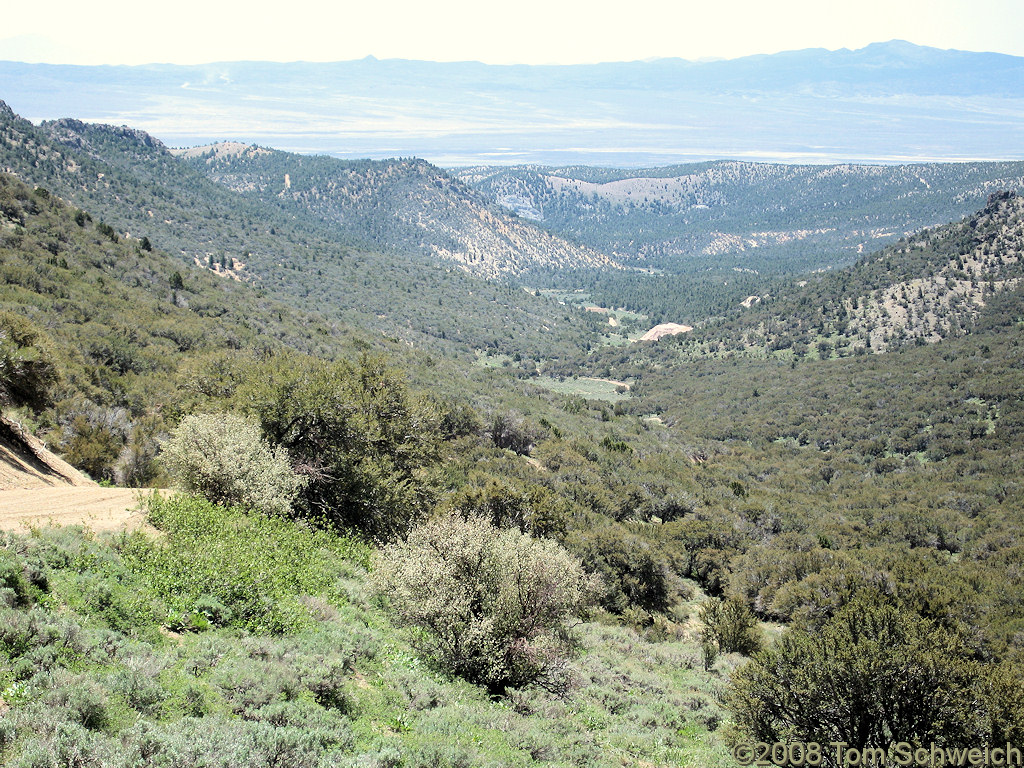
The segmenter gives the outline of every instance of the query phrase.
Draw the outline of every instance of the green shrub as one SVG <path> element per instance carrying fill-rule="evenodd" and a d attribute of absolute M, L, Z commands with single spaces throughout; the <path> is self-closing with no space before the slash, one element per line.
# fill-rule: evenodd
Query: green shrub
<path fill-rule="evenodd" d="M 817 538 L 808 534 L 784 533 L 775 537 L 766 545 L 752 549 L 734 560 L 729 580 L 731 592 L 743 597 L 759 615 L 770 620 L 789 621 L 798 606 L 784 596 L 776 601 L 777 593 L 788 585 L 796 584 L 810 575 L 836 568 L 853 573 L 857 570 L 851 558 L 845 553 L 821 548 Z"/>
<path fill-rule="evenodd" d="M 298 505 L 304 515 L 340 528 L 358 530 L 375 539 L 390 539 L 403 534 L 432 508 L 433 494 L 430 469 L 438 460 L 440 443 L 438 435 L 440 416 L 428 399 L 411 396 L 402 379 L 379 358 L 363 355 L 357 365 L 345 361 L 327 362 L 285 353 L 263 361 L 239 390 L 238 399 L 258 419 L 270 442 L 287 450 L 298 471 L 309 480 L 302 491 Z"/>
<path fill-rule="evenodd" d="M 988 669 L 985 682 L 985 697 L 989 719 L 988 741 L 992 744 L 1010 743 L 1015 744 L 1024 743 L 1024 690 L 1019 682 L 1024 678 L 1024 667 L 1019 664 L 1004 662 Z"/>
<path fill-rule="evenodd" d="M 31 743 L 18 757 L 17 761 L 10 764 L 18 768 L 51 768 L 55 766 L 73 766 L 77 768 L 104 768 L 107 763 L 97 734 L 74 722 L 61 722 L 47 738 Z"/>
<path fill-rule="evenodd" d="M 14 553 L 4 549 L 0 549 L 0 589 L 11 593 L 7 601 L 13 606 L 23 607 L 31 604 L 34 600 L 34 591 L 26 576 L 23 563 Z"/>
<path fill-rule="evenodd" d="M 160 449 L 159 436 L 163 426 L 159 417 L 146 417 L 134 426 L 123 447 L 114 466 L 114 479 L 120 485 L 132 487 L 143 487 L 157 480 L 159 469 L 157 457 Z"/>
<path fill-rule="evenodd" d="M 287 766 L 291 768 L 315 768 L 336 763 L 351 746 L 351 731 L 346 723 L 315 724 L 311 727 L 291 725 L 277 725 L 259 720 L 249 721 L 212 716 L 200 718 L 183 718 L 173 723 L 153 725 L 144 721 L 138 723 L 122 737 L 126 744 L 125 765 L 149 765 L 153 768 L 189 768 L 200 765 L 222 768 L 270 768 L 274 766 Z"/>
<path fill-rule="evenodd" d="M 863 593 L 839 611 L 816 633 L 793 629 L 733 675 L 727 699 L 739 727 L 752 738 L 769 743 L 797 741 L 844 742 L 860 750 L 869 747 L 885 750 L 891 742 L 938 743 L 948 746 L 982 746 L 987 724 L 983 705 L 983 669 L 961 637 L 910 611 L 890 605 L 877 593 Z"/>
<path fill-rule="evenodd" d="M 761 641 L 758 631 L 756 618 L 747 606 L 740 600 L 734 597 L 730 597 L 724 600 L 710 600 L 703 604 L 699 612 L 699 618 L 703 625 L 702 638 L 704 643 L 713 642 L 721 652 L 727 653 L 734 652 L 750 655 L 760 649 Z"/>
<path fill-rule="evenodd" d="M 499 448 L 511 450 L 520 455 L 529 455 L 542 435 L 541 431 L 527 422 L 521 415 L 514 413 L 496 413 L 493 417 L 490 425 L 489 434 L 494 444 Z"/>
<path fill-rule="evenodd" d="M 287 452 L 282 448 L 272 449 L 262 436 L 258 424 L 244 417 L 228 413 L 224 414 L 198 414 L 185 417 L 164 448 L 161 456 L 162 462 L 178 487 L 187 492 L 198 494 L 217 504 L 239 505 L 273 514 L 284 514 L 290 511 L 292 503 L 304 483 L 291 469 Z"/>
<path fill-rule="evenodd" d="M 469 435 L 479 435 L 483 430 L 483 424 L 477 412 L 470 406 L 464 403 L 449 401 L 440 403 L 441 414 L 438 429 L 442 437 L 447 440 Z"/>
<path fill-rule="evenodd" d="M 26 405 L 34 409 L 40 409 L 49 404 L 53 388 L 59 380 L 60 375 L 56 365 L 53 343 L 43 331 L 27 320 L 10 312 L 0 312 L 0 405 Z"/>
<path fill-rule="evenodd" d="M 72 683 L 56 689 L 47 696 L 46 704 L 51 707 L 65 711 L 68 720 L 75 722 L 89 730 L 99 730 L 105 727 L 109 722 L 107 694 L 99 684 L 90 680 L 77 680 Z"/>
<path fill-rule="evenodd" d="M 513 527 L 536 536 L 563 536 L 574 510 L 567 500 L 545 487 L 534 483 L 516 482 L 481 472 L 471 472 L 467 483 L 453 495 L 450 503 L 466 517 L 485 517 L 497 527 Z"/>
<path fill-rule="evenodd" d="M 230 624 L 233 617 L 231 609 L 227 607 L 217 598 L 207 594 L 203 594 L 197 599 L 193 607 L 196 612 L 203 614 L 210 623 L 215 626 L 225 626 Z"/>
<path fill-rule="evenodd" d="M 87 473 L 94 479 L 100 481 L 111 481 L 114 477 L 114 467 L 131 430 L 130 415 L 126 408 L 101 405 L 87 399 L 62 402 L 58 410 L 59 429 L 54 433 L 54 444 L 68 462 Z"/>
<path fill-rule="evenodd" d="M 673 597 L 673 577 L 657 545 L 616 522 L 596 529 L 574 531 L 570 536 L 568 545 L 573 552 L 579 555 L 587 568 L 599 574 L 603 578 L 604 590 L 600 599 L 602 606 L 610 611 L 621 614 L 632 606 L 647 612 L 662 612 L 668 609 Z"/>
<path fill-rule="evenodd" d="M 126 656 L 121 663 L 124 665 L 109 675 L 107 681 L 111 691 L 121 697 L 133 709 L 151 714 L 156 713 L 157 707 L 169 697 L 159 680 L 159 675 L 164 666 L 152 653 Z"/>
<path fill-rule="evenodd" d="M 380 552 L 373 579 L 378 593 L 386 595 L 402 623 L 422 629 L 423 644 L 448 670 L 495 692 L 532 683 L 555 687 L 564 684 L 564 667 L 573 644 L 565 622 L 589 602 L 595 585 L 577 560 L 552 541 L 534 539 L 518 530 L 498 529 L 482 518 L 466 519 L 454 514 L 429 520 L 412 531 L 406 541 L 390 545 Z"/>

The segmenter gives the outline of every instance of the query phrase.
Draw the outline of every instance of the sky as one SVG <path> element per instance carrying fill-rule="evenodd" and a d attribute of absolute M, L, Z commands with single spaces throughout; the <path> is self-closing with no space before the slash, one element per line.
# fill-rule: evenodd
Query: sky
<path fill-rule="evenodd" d="M 873 42 L 901 39 L 927 46 L 1024 55 L 1024 0 L 699 0 L 521 0 L 491 3 L 475 0 L 290 0 L 286 3 L 222 2 L 207 0 L 177 0 L 172 4 L 117 0 L 48 0 L 45 6 L 24 2 L 8 4 L 0 31 L 0 59 L 67 64 L 202 63 L 243 60 L 290 61 L 345 61 L 368 56 L 443 61 L 480 61 L 491 64 L 571 64 L 673 57 L 688 59 L 727 58 L 805 48 L 859 48 Z"/>

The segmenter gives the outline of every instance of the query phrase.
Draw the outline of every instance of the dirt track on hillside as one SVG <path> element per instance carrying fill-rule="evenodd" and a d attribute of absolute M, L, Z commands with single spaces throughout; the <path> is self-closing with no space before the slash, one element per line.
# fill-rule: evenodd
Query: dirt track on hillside
<path fill-rule="evenodd" d="M 83 487 L 97 487 L 97 485 L 46 448 L 40 440 L 21 429 L 18 423 L 0 416 L 0 490 L 15 489 L 40 489 L 70 486 Z"/>
<path fill-rule="evenodd" d="M 64 486 L 60 487 L 0 490 L 0 530 L 23 532 L 32 527 L 82 525 L 96 531 L 129 530 L 139 527 L 145 522 L 145 515 L 140 509 L 140 497 L 151 492 L 133 489 L 117 488 Z"/>
<path fill-rule="evenodd" d="M 40 440 L 23 430 L 20 424 L 0 415 L 0 530 L 22 532 L 34 527 L 73 525 L 82 525 L 97 531 L 130 530 L 144 524 L 145 516 L 141 509 L 141 500 L 152 491 L 146 490 L 101 487 L 50 451 Z"/>

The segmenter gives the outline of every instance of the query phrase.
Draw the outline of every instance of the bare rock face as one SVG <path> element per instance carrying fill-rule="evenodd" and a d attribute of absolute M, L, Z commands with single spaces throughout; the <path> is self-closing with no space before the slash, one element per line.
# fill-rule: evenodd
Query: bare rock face
<path fill-rule="evenodd" d="M 640 341 L 650 341 L 659 339 L 665 336 L 675 335 L 689 332 L 694 329 L 690 326 L 674 323 L 664 323 L 656 326 L 649 330 L 641 337 Z"/>

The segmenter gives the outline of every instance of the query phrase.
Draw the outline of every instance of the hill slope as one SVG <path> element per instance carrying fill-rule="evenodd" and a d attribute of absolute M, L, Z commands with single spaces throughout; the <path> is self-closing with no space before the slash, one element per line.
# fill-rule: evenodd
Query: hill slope
<path fill-rule="evenodd" d="M 753 269 L 765 274 L 783 274 L 845 265 L 891 241 L 923 228 L 943 224 L 977 209 L 997 189 L 1024 188 L 1024 163 L 923 164 L 888 166 L 836 165 L 786 165 L 739 162 L 718 162 L 645 169 L 614 169 L 575 167 L 480 167 L 461 169 L 455 175 L 493 200 L 562 233 L 628 261 L 674 272 L 698 272 L 713 266 Z"/>
<path fill-rule="evenodd" d="M 438 168 L 420 160 L 343 161 L 321 156 L 310 157 L 255 147 L 223 144 L 173 151 L 218 182 L 246 196 L 282 205 L 282 209 L 306 211 L 325 221 L 335 222 L 378 248 L 421 251 L 427 255 L 455 263 L 467 271 L 490 279 L 537 270 L 614 267 L 609 258 L 591 249 L 575 245 L 508 214 Z"/>
<path fill-rule="evenodd" d="M 197 393 L 178 390 L 177 374 L 186 364 L 210 356 L 235 354 L 238 350 L 267 351 L 287 347 L 330 359 L 371 345 L 372 340 L 328 323 L 314 314 L 299 312 L 259 294 L 253 287 L 186 264 L 143 241 L 117 234 L 113 228 L 40 188 L 32 189 L 7 174 L 0 174 L 0 360 L 0 402 L 23 401 L 44 413 L 39 424 L 56 450 L 95 478 L 142 484 L 153 478 L 152 460 L 160 431 L 178 416 L 177 407 Z M 11 374 L 26 376 L 24 387 L 8 387 Z M 27 374 L 5 364 L 12 360 L 28 361 Z"/>
<path fill-rule="evenodd" d="M 614 351 L 636 381 L 632 396 L 609 403 L 544 393 L 537 386 L 494 376 L 489 383 L 520 412 L 463 410 L 442 427 L 431 401 L 363 367 L 331 371 L 319 361 L 250 356 L 254 367 L 226 370 L 237 347 L 300 345 L 321 356 L 338 344 L 336 328 L 273 303 L 222 270 L 190 263 L 187 244 L 223 231 L 245 241 L 236 217 L 264 215 L 248 225 L 270 248 L 287 246 L 276 225 L 307 239 L 337 230 L 222 188 L 191 198 L 211 184 L 139 134 L 63 123 L 63 145 L 26 131 L 36 161 L 74 194 L 76 178 L 110 216 L 131 222 L 131 236 L 15 179 L 0 177 L 2 304 L 49 334 L 67 373 L 50 417 L 85 458 L 125 447 L 145 453 L 170 397 L 175 411 L 258 408 L 278 445 L 314 462 L 314 483 L 345 482 L 352 453 L 395 460 L 368 463 L 351 499 L 394 514 L 395 501 L 414 499 L 562 541 L 605 581 L 600 601 L 610 624 L 581 626 L 583 655 L 565 695 L 518 688 L 497 702 L 484 690 L 453 678 L 423 656 L 420 630 L 400 630 L 368 591 L 366 546 L 302 524 L 185 499 L 150 507 L 162 538 L 124 537 L 112 545 L 67 531 L 3 541 L 4 566 L 14 588 L 0 606 L 11 642 L 0 669 L 5 727 L 0 759 L 56 763 L 71 752 L 94 765 L 139 764 L 155 754 L 187 764 L 230 759 L 253 766 L 382 765 L 731 765 L 720 692 L 738 659 L 715 630 L 706 595 L 728 596 L 743 613 L 815 633 L 861 591 L 944 634 L 934 636 L 978 681 L 1000 672 L 1006 688 L 967 690 L 952 718 L 979 711 L 995 743 L 1008 741 L 1010 714 L 1019 714 L 1024 605 L 1005 596 L 1021 594 L 1021 466 L 1024 450 L 1020 311 L 999 312 L 998 301 L 1018 297 L 1021 200 L 998 194 L 978 217 L 917 236 L 840 274 L 826 275 L 749 310 L 743 329 L 726 326 Z M 923 343 L 888 354 L 797 362 L 783 333 L 825 333 L 823 323 L 869 306 L 899 284 L 918 285 L 922 299 L 984 329 L 965 338 Z M 316 284 L 341 279 L 320 253 L 259 274 L 292 276 L 310 305 L 332 296 Z M 869 647 L 854 677 L 888 690 L 907 665 L 902 657 L 880 674 Z M 810 698 L 842 713 L 844 685 L 811 677 Z M 173 227 L 137 207 L 143 194 L 162 201 L 186 218 Z M 765 361 L 727 353 L 746 344 L 766 344 Z M 194 356 L 204 356 L 206 380 L 180 374 Z M 439 360 L 434 383 L 464 386 Z M 181 238 L 182 254 L 161 251 L 160 235 Z M 447 313 L 471 313 L 481 305 L 469 300 L 449 303 Z M 445 448 L 415 445 L 436 431 L 446 433 Z M 395 255 L 358 252 L 397 272 Z M 450 284 L 487 286 L 454 269 Z M 404 304 L 415 283 L 382 295 Z M 238 275 L 270 263 L 251 253 Z M 130 416 L 131 437 L 111 444 Z M 960 332 L 952 324 L 934 326 L 940 337 Z M 273 290 L 296 298 L 291 282 Z M 854 333 L 841 353 L 858 349 Z"/>
<path fill-rule="evenodd" d="M 1024 270 L 1020 257 L 1024 247 L 1024 197 L 1009 192 L 994 193 L 983 210 L 959 222 L 920 232 L 864 259 L 845 271 L 805 281 L 789 295 L 765 303 L 745 321 L 756 323 L 756 330 L 749 330 L 743 335 L 748 344 L 776 349 L 817 343 L 821 355 L 848 354 L 862 348 L 879 352 L 907 343 L 926 343 L 971 332 L 984 312 L 990 324 L 1011 322 L 1019 306 Z M 738 327 L 730 323 L 730 333 Z"/>
<path fill-rule="evenodd" d="M 549 348 L 575 349 L 585 345 L 596 332 L 599 322 L 586 314 L 505 284 L 494 284 L 422 254 L 396 248 L 379 248 L 367 242 L 382 234 L 322 219 L 314 212 L 247 197 L 211 180 L 147 134 L 130 129 L 63 120 L 36 127 L 0 105 L 0 168 L 14 173 L 29 184 L 43 186 L 101 219 L 121 234 L 148 238 L 156 247 L 179 255 L 185 263 L 204 266 L 224 277 L 237 276 L 289 305 L 306 308 L 313 303 L 328 320 L 371 330 L 450 354 L 484 348 L 538 358 Z M 370 218 L 383 227 L 391 220 L 383 211 Z"/>

